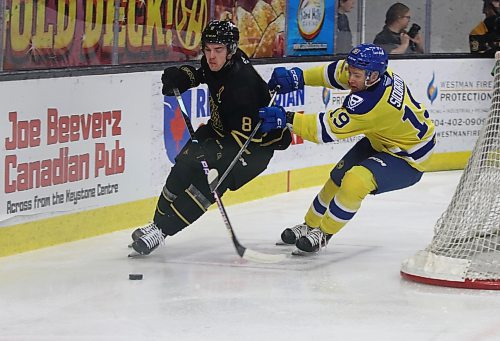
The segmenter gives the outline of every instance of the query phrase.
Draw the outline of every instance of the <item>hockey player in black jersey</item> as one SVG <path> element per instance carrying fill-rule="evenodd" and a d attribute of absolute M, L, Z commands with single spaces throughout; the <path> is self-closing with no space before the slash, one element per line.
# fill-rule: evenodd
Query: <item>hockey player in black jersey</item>
<path fill-rule="evenodd" d="M 182 92 L 206 82 L 208 86 L 211 117 L 207 124 L 199 127 L 194 134 L 198 143 L 189 141 L 178 154 L 158 200 L 152 224 L 136 229 L 132 234 L 132 246 L 138 254 L 146 255 L 156 249 L 166 236 L 173 236 L 203 215 L 214 200 L 209 188 L 206 176 L 199 161 L 205 160 L 211 169 L 215 168 L 221 175 L 225 171 L 260 119 L 258 109 L 269 104 L 271 98 L 268 86 L 252 66 L 247 56 L 238 48 L 239 32 L 236 26 L 230 22 L 213 20 L 209 23 L 202 33 L 202 52 L 201 67 L 197 69 L 189 65 L 166 68 L 162 76 L 162 93 L 167 96 L 173 96 L 175 87 Z M 275 151 L 285 149 L 291 144 L 291 132 L 286 128 L 266 134 L 257 133 L 252 140 L 228 176 L 217 189 L 220 196 L 228 189 L 237 190 L 265 170 Z"/>

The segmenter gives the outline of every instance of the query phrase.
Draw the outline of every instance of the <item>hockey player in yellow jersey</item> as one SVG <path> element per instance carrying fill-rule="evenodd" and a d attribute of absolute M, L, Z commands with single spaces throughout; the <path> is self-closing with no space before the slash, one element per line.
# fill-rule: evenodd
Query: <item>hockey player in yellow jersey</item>
<path fill-rule="evenodd" d="M 285 111 L 283 107 L 276 106 L 261 108 L 259 114 L 263 122 L 261 128 L 264 132 L 281 128 L 286 122 L 296 134 L 307 140 L 317 143 L 327 143 L 335 140 L 359 135 L 363 136 L 335 166 L 326 182 L 306 213 L 304 223 L 284 230 L 281 236 L 284 243 L 296 245 L 298 249 L 307 252 L 316 252 L 353 217 L 361 205 L 362 200 L 369 194 L 378 194 L 411 186 L 420 180 L 436 142 L 434 126 L 425 107 L 414 99 L 409 88 L 402 78 L 387 67 L 389 58 L 381 47 L 371 44 L 361 44 L 351 50 L 346 59 L 304 70 L 298 68 L 286 69 L 281 67 L 274 69 L 269 83 L 270 89 L 278 89 L 279 94 L 301 89 L 306 85 L 351 90 L 340 108 L 313 114 L 301 114 Z"/>

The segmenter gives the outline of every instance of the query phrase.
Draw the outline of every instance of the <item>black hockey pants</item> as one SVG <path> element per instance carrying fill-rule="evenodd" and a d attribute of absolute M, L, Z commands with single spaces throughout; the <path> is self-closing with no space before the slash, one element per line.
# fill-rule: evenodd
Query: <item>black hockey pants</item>
<path fill-rule="evenodd" d="M 154 217 L 154 222 L 167 235 L 173 235 L 192 223 L 205 213 L 208 208 L 215 200 L 209 188 L 206 176 L 201 165 L 202 160 L 206 161 L 211 169 L 215 168 L 222 175 L 238 152 L 240 147 L 231 136 L 219 137 L 215 138 L 213 130 L 207 126 L 202 126 L 196 132 L 196 136 L 199 140 L 199 144 L 189 141 L 179 153 L 159 197 Z M 221 197 L 229 189 L 235 191 L 257 176 L 266 169 L 273 155 L 273 149 L 252 143 L 248 148 L 250 154 L 244 153 L 217 191 Z"/>

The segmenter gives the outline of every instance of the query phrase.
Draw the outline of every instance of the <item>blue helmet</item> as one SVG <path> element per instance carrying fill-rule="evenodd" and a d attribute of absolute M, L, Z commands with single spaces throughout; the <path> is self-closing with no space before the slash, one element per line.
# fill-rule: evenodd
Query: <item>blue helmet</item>
<path fill-rule="evenodd" d="M 379 72 L 380 77 L 386 70 L 388 63 L 388 57 L 386 52 L 380 47 L 376 45 L 372 44 L 364 43 L 366 44 L 361 44 L 353 48 L 350 52 L 347 57 L 347 63 L 351 66 L 359 69 L 366 70 L 368 74 L 375 71 Z"/>

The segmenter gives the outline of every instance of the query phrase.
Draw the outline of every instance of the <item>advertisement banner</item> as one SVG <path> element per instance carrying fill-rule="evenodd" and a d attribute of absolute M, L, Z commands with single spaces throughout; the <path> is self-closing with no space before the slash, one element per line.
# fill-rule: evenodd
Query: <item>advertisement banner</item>
<path fill-rule="evenodd" d="M 288 16 L 287 20 L 288 24 L 287 33 L 287 49 L 286 54 L 290 56 L 321 55 L 333 54 L 333 50 L 335 17 L 335 1 L 331 0 L 293 0 L 288 2 Z"/>
<path fill-rule="evenodd" d="M 190 138 L 189 132 L 185 122 L 178 102 L 174 96 L 163 96 L 163 112 L 164 116 L 163 135 L 164 148 L 169 162 L 175 164 L 175 158 Z M 200 87 L 195 89 L 191 89 L 185 92 L 181 96 L 183 101 L 190 121 L 195 131 L 200 124 L 205 124 L 210 115 L 209 108 L 208 91 L 206 87 Z"/>
<path fill-rule="evenodd" d="M 0 163 L 3 175 L 0 187 L 0 221 L 19 215 L 35 215 L 43 213 L 60 213 L 90 209 L 150 197 L 151 190 L 148 182 L 151 159 L 151 142 L 150 91 L 146 81 L 134 78 L 133 73 L 121 76 L 103 76 L 0 82 L 0 140 L 2 144 Z"/>
<path fill-rule="evenodd" d="M 116 11 L 114 0 L 53 1 L 33 1 L 7 0 L 5 15 L 4 54 L 4 70 L 42 69 L 81 66 L 139 63 L 196 59 L 200 52 L 201 33 L 209 19 L 211 2 L 207 0 L 179 2 L 174 0 L 120 1 Z"/>
<path fill-rule="evenodd" d="M 250 58 L 275 57 L 283 57 L 285 50 L 285 12 L 286 0 L 214 0 L 214 19 L 223 20 L 231 20 L 236 24 L 240 32 L 240 47 Z"/>
<path fill-rule="evenodd" d="M 0 82 L 0 137 L 1 147 L 0 167 L 4 174 L 0 187 L 0 226 L 11 224 L 14 218 L 20 218 L 15 222 L 41 219 L 49 216 L 113 205 L 154 197 L 159 194 L 176 156 L 189 137 L 176 98 L 163 96 L 161 92 L 161 71 L 137 73 Z M 493 78 L 490 74 L 494 61 L 487 59 L 444 60 L 390 60 L 390 67 L 406 81 L 415 99 L 426 106 L 436 126 L 437 141 L 436 153 L 461 152 L 471 151 L 491 105 Z M 292 145 L 284 151 L 276 151 L 264 175 L 314 166 L 334 164 L 359 140 L 360 136 L 318 145 L 294 136 Z M 288 110 L 309 113 L 327 111 L 341 106 L 350 91 L 307 86 L 302 90 L 276 96 L 276 103 Z M 207 122 L 210 115 L 208 103 L 209 96 L 206 85 L 185 91 L 182 97 L 194 128 Z M 275 65 L 257 65 L 256 69 L 267 82 Z M 323 64 L 315 63 L 283 64 L 278 66 L 308 68 Z"/>

